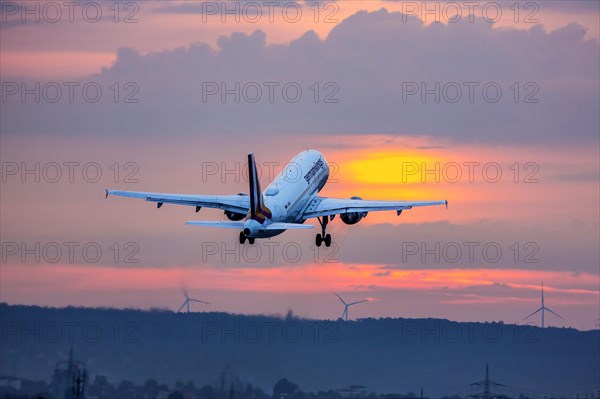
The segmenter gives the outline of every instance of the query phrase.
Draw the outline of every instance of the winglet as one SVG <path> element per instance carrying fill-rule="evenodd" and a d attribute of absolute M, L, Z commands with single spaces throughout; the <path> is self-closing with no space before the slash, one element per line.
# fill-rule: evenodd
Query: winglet
<path fill-rule="evenodd" d="M 449 201 L 445 200 L 446 211 L 448 208 L 448 202 Z"/>
<path fill-rule="evenodd" d="M 108 189 L 105 189 L 105 198 L 106 200 L 109 194 Z"/>

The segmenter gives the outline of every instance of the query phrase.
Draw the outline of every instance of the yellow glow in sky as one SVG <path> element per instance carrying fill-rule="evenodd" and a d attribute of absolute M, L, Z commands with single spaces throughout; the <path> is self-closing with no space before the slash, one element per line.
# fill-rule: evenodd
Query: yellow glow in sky
<path fill-rule="evenodd" d="M 402 150 L 391 150 L 377 151 L 366 153 L 360 158 L 351 161 L 342 168 L 340 168 L 340 172 L 345 175 L 350 175 L 355 182 L 375 184 L 395 184 L 422 183 L 422 173 L 425 168 L 434 168 L 436 162 L 440 162 L 441 159 L 412 150 L 400 149 Z"/>

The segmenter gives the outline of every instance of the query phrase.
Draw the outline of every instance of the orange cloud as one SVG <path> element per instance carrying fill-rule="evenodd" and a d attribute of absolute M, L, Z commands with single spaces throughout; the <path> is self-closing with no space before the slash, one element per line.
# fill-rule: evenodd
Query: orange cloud
<path fill-rule="evenodd" d="M 213 267 L 183 268 L 120 268 L 83 265 L 3 265 L 2 291 L 11 295 L 19 291 L 64 292 L 81 290 L 108 291 L 132 291 L 157 290 L 178 287 L 183 280 L 190 288 L 228 290 L 244 292 L 303 293 L 354 290 L 390 289 L 413 290 L 457 290 L 475 286 L 483 286 L 501 283 L 506 287 L 538 291 L 540 282 L 544 280 L 546 291 L 565 294 L 598 295 L 598 291 L 588 289 L 597 282 L 597 276 L 585 273 L 574 274 L 562 271 L 542 271 L 511 269 L 422 269 L 402 270 L 386 269 L 379 265 L 357 265 L 349 266 L 339 263 L 324 263 L 301 266 L 288 266 L 269 268 L 254 267 L 218 269 Z M 562 288 L 566 286 L 575 288 Z"/>

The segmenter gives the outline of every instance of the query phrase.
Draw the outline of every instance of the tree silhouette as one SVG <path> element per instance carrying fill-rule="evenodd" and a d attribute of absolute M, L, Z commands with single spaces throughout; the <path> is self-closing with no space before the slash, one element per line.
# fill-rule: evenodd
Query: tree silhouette
<path fill-rule="evenodd" d="M 178 391 L 174 391 L 166 398 L 169 399 L 185 399 L 183 395 L 183 394 Z"/>
<path fill-rule="evenodd" d="M 291 396 L 296 393 L 299 389 L 298 385 L 287 380 L 287 378 L 283 378 L 278 381 L 274 386 L 273 391 L 273 398 L 278 399 L 282 397 L 287 397 Z"/>

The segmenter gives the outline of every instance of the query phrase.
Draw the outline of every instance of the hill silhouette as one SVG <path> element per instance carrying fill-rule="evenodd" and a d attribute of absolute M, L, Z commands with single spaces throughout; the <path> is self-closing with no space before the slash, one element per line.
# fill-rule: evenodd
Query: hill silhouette
<path fill-rule="evenodd" d="M 85 362 L 90 373 L 106 376 L 113 381 L 128 380 L 141 384 L 150 377 L 166 383 L 191 380 L 199 385 L 218 381 L 220 371 L 228 366 L 248 382 L 267 389 L 282 378 L 289 378 L 306 391 L 326 390 L 364 384 L 372 392 L 417 392 L 420 387 L 443 394 L 464 393 L 470 383 L 481 380 L 486 362 L 491 364 L 494 380 L 504 384 L 515 392 L 535 392 L 558 396 L 599 390 L 600 368 L 600 332 L 560 328 L 541 328 L 497 323 L 461 323 L 440 319 L 367 318 L 355 321 L 302 319 L 292 316 L 238 315 L 218 312 L 182 313 L 156 309 L 148 310 L 68 307 L 64 309 L 2 304 L 0 308 L 1 335 L 0 374 L 47 380 L 57 362 L 64 360 L 72 344 L 78 359 Z"/>

